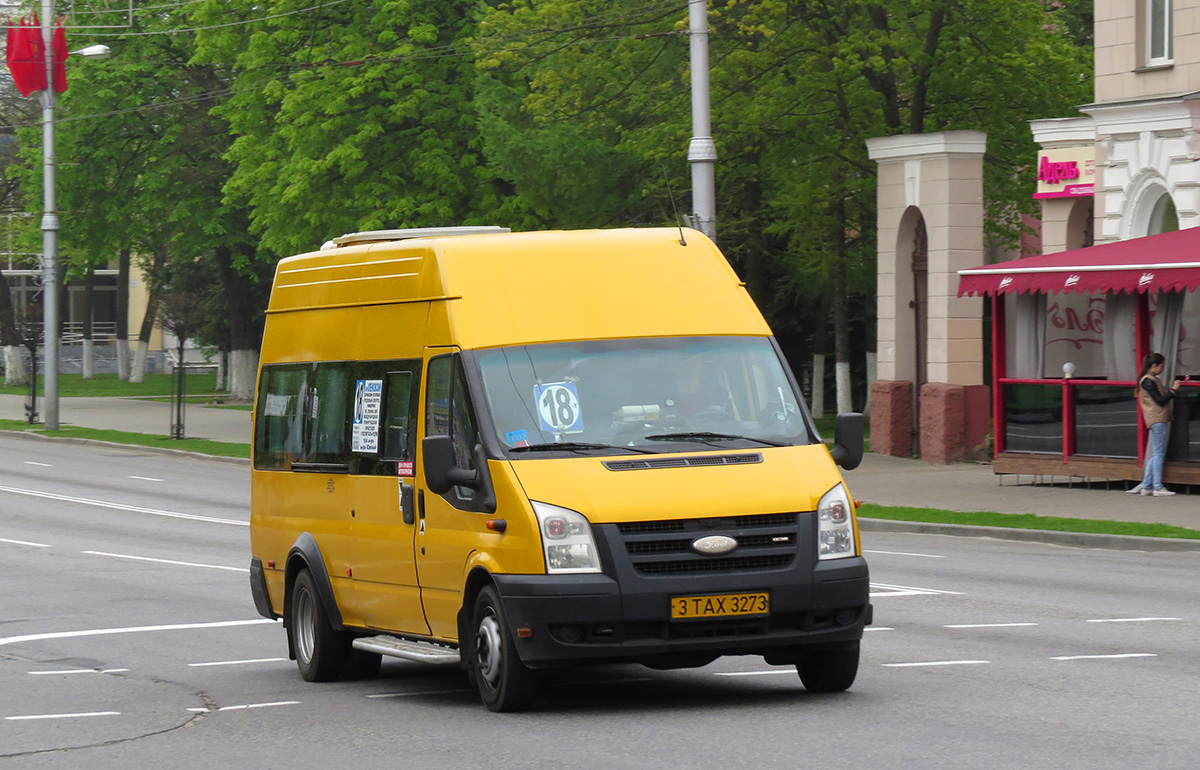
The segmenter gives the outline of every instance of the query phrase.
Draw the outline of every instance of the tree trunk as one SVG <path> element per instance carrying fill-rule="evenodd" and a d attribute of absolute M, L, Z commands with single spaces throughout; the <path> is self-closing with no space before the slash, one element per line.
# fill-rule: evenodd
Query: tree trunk
<path fill-rule="evenodd" d="M 0 344 L 4 347 L 5 385 L 22 385 L 27 383 L 28 376 L 21 352 L 24 342 L 23 337 L 16 324 L 10 289 L 6 276 L 0 270 Z"/>
<path fill-rule="evenodd" d="M 259 352 L 256 348 L 236 350 L 231 352 L 229 392 L 232 399 L 243 401 L 253 401 L 255 391 L 259 356 Z"/>
<path fill-rule="evenodd" d="M 848 310 L 846 266 L 846 211 L 844 199 L 838 199 L 834 205 L 833 223 L 835 231 L 831 233 L 835 250 L 835 257 L 832 269 L 832 295 L 834 330 L 835 373 L 837 408 L 839 414 L 853 411 L 851 394 L 850 373 L 850 344 Z"/>
<path fill-rule="evenodd" d="M 128 323 L 131 253 L 129 249 L 122 249 L 119 256 L 119 272 L 117 286 L 116 330 L 116 348 L 118 379 L 123 380 L 128 380 L 130 376 L 129 347 L 129 327 Z"/>
<path fill-rule="evenodd" d="M 95 267 L 89 265 L 85 273 L 84 302 L 82 325 L 82 378 L 86 380 L 93 379 L 95 374 L 94 365 L 94 355 L 93 332 Z"/>
<path fill-rule="evenodd" d="M 221 246 L 215 254 L 219 267 L 228 309 L 231 347 L 228 381 L 228 388 L 232 399 L 242 401 L 253 401 L 257 377 L 258 353 L 261 342 L 261 324 L 258 319 L 258 310 L 250 280 L 245 276 L 238 273 L 234 266 L 232 250 Z"/>
<path fill-rule="evenodd" d="M 159 301 L 158 293 L 152 292 L 150 296 L 139 334 L 137 348 L 129 378 L 129 382 L 140 383 L 144 382 L 149 343 L 157 314 Z"/>

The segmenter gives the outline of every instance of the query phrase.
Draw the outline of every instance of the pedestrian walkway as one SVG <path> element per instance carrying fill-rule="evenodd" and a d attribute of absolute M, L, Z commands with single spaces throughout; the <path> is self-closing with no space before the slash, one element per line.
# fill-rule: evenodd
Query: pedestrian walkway
<path fill-rule="evenodd" d="M 168 401 L 137 398 L 91 397 L 71 397 L 59 399 L 59 422 L 61 427 L 73 426 L 167 436 L 171 435 L 174 404 Z M 244 410 L 224 408 L 191 403 L 184 408 L 184 435 L 188 438 L 206 439 L 223 442 L 249 444 L 251 437 L 251 412 Z M 25 420 L 25 397 L 0 393 L 0 419 Z M 42 403 L 39 399 L 39 411 L 44 415 Z"/>
<path fill-rule="evenodd" d="M 1181 494 L 1165 499 L 1126 494 L 1122 484 L 1088 483 L 1063 477 L 996 476 L 989 464 L 932 465 L 922 461 L 867 453 L 860 468 L 844 474 L 854 499 L 882 505 L 966 511 L 980 511 L 1165 524 L 1200 529 L 1200 495 Z M 59 424 L 169 436 L 172 419 L 172 404 L 164 401 L 105 397 L 60 398 Z M 248 411 L 189 404 L 185 412 L 185 436 L 232 443 L 249 443 L 251 436 L 251 417 Z M 0 394 L 0 418 L 23 420 L 25 399 L 20 396 Z"/>

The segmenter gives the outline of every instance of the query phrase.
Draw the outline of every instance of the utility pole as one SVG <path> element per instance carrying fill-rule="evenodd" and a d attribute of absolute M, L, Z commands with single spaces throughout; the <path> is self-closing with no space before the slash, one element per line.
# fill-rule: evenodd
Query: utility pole
<path fill-rule="evenodd" d="M 711 107 L 710 102 L 707 9 L 707 0 L 689 0 L 689 34 L 693 136 L 690 141 L 687 159 L 692 165 L 693 210 L 695 227 L 711 239 L 716 240 L 715 179 L 716 146 L 711 134 Z"/>
<path fill-rule="evenodd" d="M 56 95 L 54 87 L 54 59 L 52 43 L 55 0 L 42 0 L 41 32 L 44 45 L 47 86 L 42 92 L 43 122 L 44 210 L 41 227 L 43 234 L 43 313 L 44 320 L 43 343 L 44 367 L 44 424 L 46 430 L 59 430 L 59 376 L 58 239 L 59 221 L 56 202 L 55 151 L 54 140 Z"/>

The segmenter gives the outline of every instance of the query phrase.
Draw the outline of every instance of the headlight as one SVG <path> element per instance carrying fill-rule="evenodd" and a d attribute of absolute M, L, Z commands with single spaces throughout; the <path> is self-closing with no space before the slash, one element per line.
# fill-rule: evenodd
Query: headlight
<path fill-rule="evenodd" d="M 544 551 L 547 572 L 553 574 L 584 573 L 597 573 L 601 571 L 598 556 L 589 521 L 583 515 L 575 511 L 544 503 L 530 501 L 538 519 Z"/>
<path fill-rule="evenodd" d="M 852 505 L 843 484 L 838 484 L 823 496 L 819 503 L 817 512 L 818 524 L 818 555 L 820 560 L 848 557 L 856 555 L 855 539 L 853 524 Z"/>

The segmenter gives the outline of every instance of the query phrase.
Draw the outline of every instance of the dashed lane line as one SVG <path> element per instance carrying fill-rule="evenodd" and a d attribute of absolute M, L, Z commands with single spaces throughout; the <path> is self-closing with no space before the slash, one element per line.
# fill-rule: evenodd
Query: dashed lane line
<path fill-rule="evenodd" d="M 173 518 L 211 523 L 225 524 L 248 527 L 250 522 L 169 511 L 128 505 L 27 489 L 0 486 L 0 492 L 92 506 L 116 510 Z"/>
<path fill-rule="evenodd" d="M 186 664 L 190 667 L 209 667 L 226 666 L 250 664 L 274 662 L 286 661 L 286 658 L 278 657 L 266 658 L 240 660 L 193 663 Z"/>
<path fill-rule="evenodd" d="M 1122 654 L 1080 655 L 1070 656 L 1052 656 L 1050 660 L 1063 661 L 1088 660 L 1119 659 L 1157 657 L 1157 654 L 1149 653 L 1124 653 Z"/>
<path fill-rule="evenodd" d="M 104 674 L 125 673 L 130 670 L 126 668 L 117 668 L 115 669 L 86 669 L 64 670 L 51 670 L 29 671 L 28 674 L 33 675 L 66 675 L 89 674 Z"/>
<path fill-rule="evenodd" d="M 37 720 L 60 719 L 92 717 L 103 716 L 115 716 L 120 715 L 120 712 L 110 711 L 94 712 L 72 713 L 10 716 L 5 717 L 6 720 L 14 721 L 25 720 Z"/>
<path fill-rule="evenodd" d="M 249 573 L 250 569 L 246 568 L 188 562 L 164 559 L 95 551 L 82 551 L 81 554 L 123 559 L 192 567 Z"/>
<path fill-rule="evenodd" d="M 990 664 L 990 661 L 984 660 L 944 660 L 941 661 L 907 662 L 897 663 L 889 663 L 881 664 L 885 667 L 894 667 L 898 668 L 913 667 L 929 667 Z"/>
<path fill-rule="evenodd" d="M 919 553 L 909 552 L 899 552 L 879 550 L 872 550 L 864 549 L 864 553 L 883 555 L 890 555 L 937 559 L 946 558 L 946 555 L 939 555 Z"/>
<path fill-rule="evenodd" d="M 892 597 L 926 595 L 962 595 L 962 592 L 895 585 L 876 583 L 870 583 L 870 597 Z"/>
<path fill-rule="evenodd" d="M 0 538 L 0 542 L 9 544 L 40 548 L 49 548 L 53 546 L 47 544 L 3 538 Z"/>
<path fill-rule="evenodd" d="M 964 624 L 947 624 L 943 626 L 944 628 L 955 629 L 971 629 L 994 628 L 1027 627 L 1037 626 L 1039 623 L 1027 622 L 1011 622 L 1007 623 Z"/>
<path fill-rule="evenodd" d="M 272 702 L 236 705 L 216 708 L 192 708 L 186 709 L 190 712 L 197 713 L 208 713 L 255 709 L 273 707 L 292 705 L 297 705 L 301 703 L 300 701 L 280 701 L 278 702 Z"/>
<path fill-rule="evenodd" d="M 122 634 L 213 628 L 218 628 L 265 624 L 273 624 L 278 621 L 262 618 L 261 619 L 182 624 L 159 625 L 117 628 L 109 628 L 75 631 L 32 634 L 0 638 L 0 646 L 28 642 L 57 639 Z"/>
<path fill-rule="evenodd" d="M 1180 621 L 1182 618 L 1174 617 L 1140 617 L 1138 618 L 1122 618 L 1100 619 L 1090 619 L 1086 622 L 1093 623 L 1122 623 L 1145 622 Z"/>

